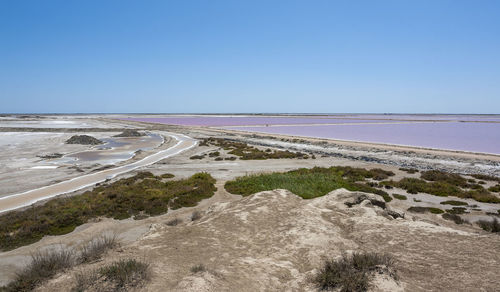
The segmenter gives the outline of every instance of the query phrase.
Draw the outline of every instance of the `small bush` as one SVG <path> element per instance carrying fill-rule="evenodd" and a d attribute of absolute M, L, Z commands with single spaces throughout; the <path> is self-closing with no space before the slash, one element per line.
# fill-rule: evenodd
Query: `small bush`
<path fill-rule="evenodd" d="M 482 180 L 495 181 L 500 182 L 500 177 L 493 176 L 481 174 L 472 174 L 471 176 L 477 179 Z"/>
<path fill-rule="evenodd" d="M 109 265 L 99 269 L 99 274 L 104 277 L 106 281 L 113 283 L 115 287 L 122 288 L 128 286 L 137 286 L 143 281 L 147 279 L 149 275 L 149 265 L 143 262 L 133 259 L 126 260 L 120 260 Z"/>
<path fill-rule="evenodd" d="M 464 219 L 462 219 L 459 215 L 447 213 L 443 213 L 445 214 L 442 214 L 442 218 L 446 220 L 454 221 L 457 224 L 462 224 L 466 222 Z"/>
<path fill-rule="evenodd" d="M 425 213 L 429 212 L 435 214 L 440 214 L 444 213 L 444 211 L 438 208 L 428 207 L 413 206 L 407 209 L 408 212 L 419 213 Z"/>
<path fill-rule="evenodd" d="M 413 174 L 418 172 L 420 170 L 413 168 L 405 168 L 401 167 L 403 168 L 399 168 L 399 170 L 404 171 L 410 174 Z"/>
<path fill-rule="evenodd" d="M 454 214 L 464 214 L 469 212 L 466 212 L 466 208 L 462 207 L 454 207 L 451 209 L 446 210 L 447 213 Z"/>
<path fill-rule="evenodd" d="M 314 278 L 313 281 L 320 290 L 332 290 L 345 292 L 352 291 L 366 291 L 370 286 L 371 277 L 373 272 L 382 266 L 388 269 L 393 267 L 393 261 L 391 257 L 387 255 L 374 253 L 354 253 L 350 256 L 344 254 L 340 259 L 332 260 L 326 260 Z M 393 273 L 391 276 L 396 277 Z"/>
<path fill-rule="evenodd" d="M 206 267 L 202 264 L 197 264 L 199 265 L 196 265 L 190 268 L 190 271 L 193 273 L 198 273 L 206 271 Z"/>
<path fill-rule="evenodd" d="M 30 291 L 39 285 L 51 278 L 59 272 L 72 267 L 75 263 L 74 252 L 67 250 L 62 249 L 58 250 L 54 250 L 34 253 L 31 257 L 31 261 L 24 269 L 17 273 L 13 281 L 3 288 L 6 291 Z"/>
<path fill-rule="evenodd" d="M 193 155 L 195 156 L 191 156 L 190 159 L 193 160 L 200 160 L 204 158 L 204 156 L 202 155 Z"/>
<path fill-rule="evenodd" d="M 175 218 L 171 220 L 166 222 L 166 225 L 171 226 L 175 226 L 183 222 L 182 221 L 182 220 L 178 218 Z"/>
<path fill-rule="evenodd" d="M 399 194 L 393 194 L 393 196 L 395 199 L 402 200 L 407 200 L 407 196 Z"/>
<path fill-rule="evenodd" d="M 102 236 L 92 240 L 86 244 L 82 246 L 80 253 L 79 261 L 83 263 L 90 262 L 100 259 L 103 254 L 107 251 L 117 246 L 118 242 L 115 235 L 111 236 Z"/>
<path fill-rule="evenodd" d="M 500 192 L 500 184 L 498 184 L 489 188 L 487 189 L 491 192 Z"/>
<path fill-rule="evenodd" d="M 497 218 L 495 218 L 491 221 L 485 220 L 479 220 L 477 223 L 483 230 L 495 233 L 499 233 L 500 231 L 500 224 Z"/>
<path fill-rule="evenodd" d="M 195 221 L 201 219 L 202 217 L 202 213 L 199 211 L 194 211 L 191 215 L 191 221 Z"/>
<path fill-rule="evenodd" d="M 209 153 L 209 157 L 216 157 L 220 156 L 220 152 L 218 151 L 213 152 Z"/>
<path fill-rule="evenodd" d="M 446 200 L 448 201 L 443 201 L 439 203 L 445 205 L 462 206 L 466 206 L 469 204 L 467 203 L 462 201 L 452 200 Z"/>
<path fill-rule="evenodd" d="M 164 179 L 174 178 L 175 176 L 174 174 L 168 173 L 164 173 L 166 174 L 162 174 L 160 177 Z"/>

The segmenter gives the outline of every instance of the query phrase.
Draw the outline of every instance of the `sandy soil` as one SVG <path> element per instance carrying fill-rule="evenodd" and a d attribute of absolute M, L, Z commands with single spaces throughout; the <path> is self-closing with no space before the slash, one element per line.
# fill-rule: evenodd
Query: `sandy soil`
<path fill-rule="evenodd" d="M 304 200 L 283 189 L 259 193 L 248 197 L 224 201 L 224 194 L 218 193 L 220 202 L 195 208 L 204 210 L 203 217 L 199 220 L 192 222 L 187 218 L 193 209 L 186 209 L 164 216 L 157 217 L 148 221 L 149 228 L 138 240 L 125 244 L 119 249 L 108 254 L 104 261 L 85 266 L 81 266 L 59 276 L 39 289 L 39 291 L 66 291 L 73 285 L 75 272 L 96 268 L 119 258 L 133 258 L 144 259 L 151 264 L 152 278 L 140 291 L 315 291 L 309 279 L 315 274 L 323 259 L 339 257 L 343 252 L 362 251 L 387 252 L 395 256 L 398 282 L 387 275 L 378 275 L 371 291 L 493 291 L 497 288 L 500 258 L 498 236 L 482 233 L 465 226 L 458 229 L 427 222 L 420 218 L 407 215 L 405 219 L 390 219 L 381 208 L 373 206 L 367 201 L 348 209 L 344 201 L 351 201 L 361 194 L 338 190 L 326 196 L 310 200 Z M 189 268 L 201 263 L 207 267 L 207 271 L 200 273 L 191 273 Z M 164 223 L 174 218 L 184 219 L 178 226 L 168 226 Z"/>

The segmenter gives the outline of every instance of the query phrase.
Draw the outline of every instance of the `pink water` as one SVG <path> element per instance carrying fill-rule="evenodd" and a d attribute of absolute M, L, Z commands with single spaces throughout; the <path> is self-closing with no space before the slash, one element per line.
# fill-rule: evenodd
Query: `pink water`
<path fill-rule="evenodd" d="M 351 114 L 343 115 L 291 117 L 249 116 L 178 116 L 156 117 L 139 117 L 127 118 L 129 120 L 167 124 L 193 126 L 224 127 L 230 129 L 254 132 L 321 138 L 378 143 L 403 145 L 420 147 L 485 153 L 500 154 L 500 115 L 402 115 Z"/>

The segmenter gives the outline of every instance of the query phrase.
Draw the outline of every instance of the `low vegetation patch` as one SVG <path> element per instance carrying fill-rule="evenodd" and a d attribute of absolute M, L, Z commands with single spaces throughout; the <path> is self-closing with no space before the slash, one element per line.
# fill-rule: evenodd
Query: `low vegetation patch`
<path fill-rule="evenodd" d="M 500 184 L 498 184 L 489 188 L 487 189 L 491 192 L 500 192 Z"/>
<path fill-rule="evenodd" d="M 401 188 L 412 194 L 423 193 L 439 196 L 455 196 L 461 198 L 471 198 L 479 202 L 492 203 L 500 203 L 500 198 L 492 194 L 482 186 L 478 184 L 472 184 L 466 179 L 459 175 L 435 170 L 421 172 L 421 179 L 415 178 L 404 178 L 399 181 L 383 181 L 382 184 L 391 186 Z"/>
<path fill-rule="evenodd" d="M 189 158 L 192 160 L 200 160 L 204 158 L 206 156 L 202 155 L 194 155 Z"/>
<path fill-rule="evenodd" d="M 73 231 L 75 227 L 85 223 L 91 218 L 106 217 L 117 219 L 124 219 L 138 215 L 137 219 L 167 213 L 169 208 L 176 209 L 182 207 L 189 207 L 194 206 L 201 200 L 212 196 L 216 189 L 214 185 L 216 181 L 207 173 L 198 173 L 189 178 L 164 182 L 160 176 L 155 176 L 149 172 L 142 172 L 132 177 L 122 179 L 110 184 L 97 186 L 92 190 L 76 196 L 52 199 L 43 205 L 32 207 L 22 211 L 13 211 L 0 215 L 0 250 L 8 250 L 38 241 L 45 235 L 56 235 L 65 234 Z"/>
<path fill-rule="evenodd" d="M 467 203 L 462 201 L 452 200 L 446 200 L 448 201 L 444 201 L 440 202 L 440 204 L 445 205 L 462 206 L 466 206 L 469 204 Z"/>
<path fill-rule="evenodd" d="M 413 206 L 407 209 L 408 212 L 417 213 L 425 213 L 429 212 L 435 214 L 441 214 L 445 212 L 443 210 L 438 208 L 428 207 Z"/>
<path fill-rule="evenodd" d="M 495 218 L 491 221 L 487 220 L 479 220 L 477 223 L 483 230 L 495 233 L 500 233 L 500 224 L 497 218 Z"/>
<path fill-rule="evenodd" d="M 419 172 L 419 170 L 414 168 L 399 168 L 399 170 L 404 171 L 410 174 L 413 174 Z"/>
<path fill-rule="evenodd" d="M 493 176 L 481 174 L 472 174 L 471 176 L 477 179 L 482 180 L 495 181 L 500 183 L 500 177 Z"/>
<path fill-rule="evenodd" d="M 176 226 L 181 223 L 182 223 L 182 220 L 178 218 L 174 218 L 174 219 L 167 221 L 166 224 L 168 226 Z"/>
<path fill-rule="evenodd" d="M 149 265 L 145 262 L 134 259 L 123 259 L 105 266 L 99 269 L 85 273 L 79 273 L 76 277 L 77 283 L 73 290 L 74 291 L 84 291 L 88 290 L 97 291 L 126 291 L 132 288 L 140 287 L 150 276 Z"/>
<path fill-rule="evenodd" d="M 226 182 L 225 188 L 229 193 L 244 195 L 250 195 L 258 192 L 277 189 L 286 189 L 303 198 L 309 199 L 325 195 L 335 189 L 344 188 L 351 191 L 359 191 L 376 194 L 382 196 L 386 202 L 392 200 L 389 194 L 381 190 L 376 189 L 360 182 L 368 178 L 381 177 L 387 175 L 385 172 L 379 176 L 379 169 L 372 170 L 368 170 L 360 168 L 344 167 L 331 167 L 329 168 L 315 167 L 311 169 L 303 168 L 287 172 L 244 176 L 231 181 Z"/>
<path fill-rule="evenodd" d="M 458 215 L 455 214 L 445 213 L 443 215 L 442 213 L 442 218 L 446 220 L 449 220 L 455 222 L 457 224 L 462 224 L 467 222 Z"/>
<path fill-rule="evenodd" d="M 91 145 L 96 145 L 103 144 L 104 142 L 94 137 L 86 135 L 74 135 L 66 141 L 66 144 L 72 144 Z"/>
<path fill-rule="evenodd" d="M 452 214 L 463 214 L 470 213 L 466 211 L 466 208 L 462 207 L 453 207 L 453 208 L 445 210 L 447 213 Z"/>
<path fill-rule="evenodd" d="M 101 258 L 104 253 L 118 245 L 117 241 L 116 236 L 102 236 L 94 239 L 89 242 L 81 247 L 80 255 L 78 260 L 82 263 L 92 262 L 97 260 Z"/>
<path fill-rule="evenodd" d="M 145 134 L 140 132 L 136 130 L 130 129 L 126 129 L 121 133 L 113 137 L 140 137 L 145 136 Z"/>
<path fill-rule="evenodd" d="M 192 267 L 191 267 L 190 271 L 193 273 L 201 273 L 207 270 L 205 266 L 203 264 L 200 264 L 196 265 Z"/>
<path fill-rule="evenodd" d="M 52 278 L 57 274 L 73 267 L 79 264 L 86 263 L 100 259 L 106 251 L 113 248 L 119 244 L 115 236 L 101 236 L 91 240 L 82 246 L 81 249 L 76 251 L 72 249 L 57 248 L 49 250 L 34 253 L 31 257 L 31 262 L 24 268 L 17 273 L 15 278 L 6 286 L 0 287 L 0 291 L 6 291 L 10 292 L 19 291 L 31 291 L 48 280 Z"/>
<path fill-rule="evenodd" d="M 273 150 L 269 149 L 265 150 L 261 150 L 255 147 L 249 145 L 245 143 L 234 141 L 228 139 L 216 138 L 205 138 L 200 142 L 199 146 L 208 146 L 210 145 L 223 148 L 225 150 L 230 154 L 240 157 L 240 159 L 245 160 L 261 160 L 270 159 L 293 158 L 297 158 L 306 159 L 310 157 L 307 154 L 299 152 L 292 152 L 287 150 L 283 151 L 279 150 Z"/>
<path fill-rule="evenodd" d="M 407 200 L 407 196 L 399 194 L 393 194 L 393 197 L 399 200 Z"/>
<path fill-rule="evenodd" d="M 384 254 L 370 253 L 354 253 L 351 255 L 344 255 L 338 259 L 325 261 L 313 280 L 320 290 L 332 290 L 345 292 L 358 291 L 367 291 L 370 286 L 371 279 L 374 272 L 389 272 L 389 275 L 396 279 L 396 274 L 392 270 L 394 265 L 392 257 Z"/>
<path fill-rule="evenodd" d="M 56 249 L 48 251 L 34 253 L 31 257 L 31 261 L 24 269 L 17 273 L 13 281 L 4 287 L 0 287 L 0 291 L 30 291 L 32 290 L 42 283 L 51 278 L 58 273 L 73 266 L 76 260 L 73 252 L 62 249 Z"/>
<path fill-rule="evenodd" d="M 63 157 L 63 154 L 59 153 L 50 153 L 52 154 L 41 155 L 37 155 L 38 158 L 45 159 L 54 159 Z"/>

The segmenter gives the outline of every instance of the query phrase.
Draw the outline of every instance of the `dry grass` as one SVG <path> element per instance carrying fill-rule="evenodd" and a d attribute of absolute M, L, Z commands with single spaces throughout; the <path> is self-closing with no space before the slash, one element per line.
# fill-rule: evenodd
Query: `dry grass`
<path fill-rule="evenodd" d="M 352 291 L 367 291 L 370 286 L 371 277 L 373 272 L 378 269 L 387 271 L 393 268 L 394 262 L 391 256 L 385 254 L 369 253 L 355 253 L 349 256 L 345 254 L 339 259 L 325 261 L 314 278 L 313 281 L 320 290 L 332 290 L 345 292 Z M 389 273 L 392 277 L 396 278 L 396 273 Z"/>
<path fill-rule="evenodd" d="M 167 221 L 166 224 L 168 226 L 175 226 L 183 222 L 182 221 L 182 220 L 178 218 L 174 218 L 174 219 Z"/>
<path fill-rule="evenodd" d="M 500 233 L 500 223 L 497 218 L 495 218 L 491 221 L 487 220 L 479 220 L 477 223 L 483 230 L 495 233 Z"/>
<path fill-rule="evenodd" d="M 199 211 L 194 211 L 191 215 L 191 221 L 195 221 L 201 219 L 202 217 L 202 213 Z"/>
<path fill-rule="evenodd" d="M 203 272 L 207 270 L 205 266 L 203 264 L 200 264 L 196 265 L 190 268 L 190 271 L 193 273 L 198 273 Z"/>
<path fill-rule="evenodd" d="M 81 247 L 80 255 L 79 259 L 81 263 L 85 263 L 94 261 L 100 259 L 105 252 L 117 246 L 118 242 L 115 234 L 111 236 L 101 236 L 92 240 L 86 244 Z"/>
<path fill-rule="evenodd" d="M 55 249 L 53 250 L 39 252 L 32 254 L 31 261 L 24 269 L 17 273 L 14 280 L 6 286 L 0 289 L 4 291 L 31 291 L 39 285 L 56 275 L 58 273 L 73 266 L 76 261 L 74 251 L 63 249 Z"/>
<path fill-rule="evenodd" d="M 84 272 L 76 273 L 76 284 L 72 290 L 76 292 L 85 291 L 89 290 L 102 292 L 113 291 L 126 291 L 132 288 L 140 287 L 145 281 L 149 279 L 150 273 L 149 264 L 135 259 L 122 259 L 95 270 Z"/>

